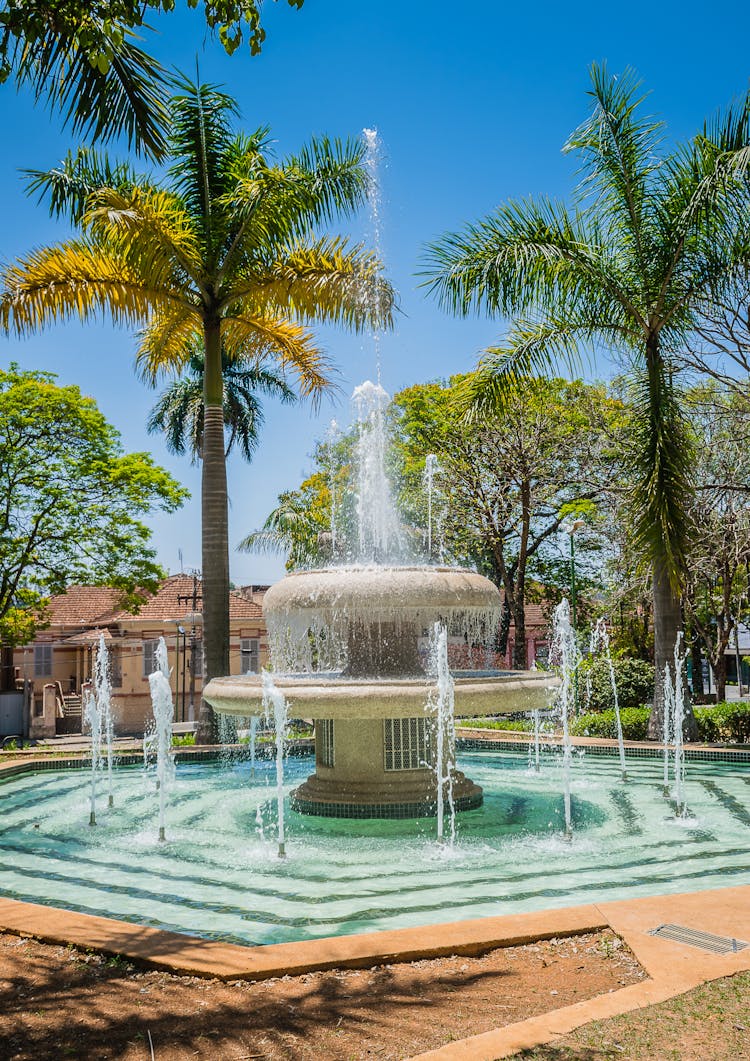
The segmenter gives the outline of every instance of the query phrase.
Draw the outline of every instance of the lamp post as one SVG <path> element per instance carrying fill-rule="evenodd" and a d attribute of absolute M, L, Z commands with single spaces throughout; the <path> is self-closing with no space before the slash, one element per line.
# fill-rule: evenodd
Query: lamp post
<path fill-rule="evenodd" d="M 190 650 L 189 673 L 189 687 L 188 720 L 192 722 L 195 718 L 195 701 L 196 667 L 197 652 L 200 639 L 197 636 L 197 628 L 203 624 L 202 612 L 194 611 L 187 614 L 182 621 L 186 626 L 190 625 Z M 184 696 L 184 680 L 183 682 L 183 698 Z"/>

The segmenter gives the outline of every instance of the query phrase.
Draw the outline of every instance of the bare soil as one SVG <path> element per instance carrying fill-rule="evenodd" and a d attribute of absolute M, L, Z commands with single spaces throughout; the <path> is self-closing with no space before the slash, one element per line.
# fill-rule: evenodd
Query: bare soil
<path fill-rule="evenodd" d="M 603 1021 L 592 1022 L 549 1045 L 517 1054 L 515 1061 L 604 1061 L 615 1059 L 626 1061 L 739 1061 L 750 1058 L 750 973 L 746 972 L 710 983 L 663 1003 Z"/>
<path fill-rule="evenodd" d="M 609 931 L 494 951 L 478 958 L 455 957 L 357 970 L 338 970 L 257 982 L 212 980 L 178 976 L 138 968 L 125 960 L 0 934 L 0 1058 L 18 1061 L 73 1058 L 172 1061 L 194 1058 L 228 1061 L 286 1061 L 374 1059 L 404 1059 L 422 1051 L 635 983 L 645 975 L 627 947 Z"/>

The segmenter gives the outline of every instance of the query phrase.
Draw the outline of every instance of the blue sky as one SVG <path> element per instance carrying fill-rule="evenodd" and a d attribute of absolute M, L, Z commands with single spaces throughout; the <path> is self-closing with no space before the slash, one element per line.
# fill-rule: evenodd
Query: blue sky
<path fill-rule="evenodd" d="M 148 34 L 148 46 L 165 64 L 193 73 L 197 56 L 203 80 L 223 83 L 238 100 L 245 129 L 269 123 L 281 154 L 293 151 L 313 134 L 358 135 L 363 127 L 377 127 L 382 141 L 382 247 L 388 274 L 399 292 L 400 311 L 395 329 L 382 343 L 382 381 L 389 391 L 473 367 L 479 352 L 502 334 L 502 323 L 484 319 L 452 320 L 424 295 L 415 276 L 424 242 L 485 214 L 507 198 L 541 194 L 568 197 L 575 184 L 575 163 L 560 150 L 568 134 L 587 114 L 588 65 L 605 59 L 614 72 L 633 66 L 650 92 L 649 109 L 666 119 L 670 138 L 688 138 L 708 116 L 748 89 L 750 8 L 736 1 L 708 9 L 705 4 L 636 1 L 626 6 L 594 3 L 507 5 L 485 0 L 464 5 L 428 0 L 307 0 L 301 12 L 281 3 L 263 5 L 267 39 L 261 57 L 251 58 L 245 47 L 229 58 L 208 34 L 199 12 L 189 12 L 179 0 L 176 13 L 153 21 L 160 35 Z M 53 371 L 95 398 L 129 449 L 148 449 L 192 491 L 193 499 L 177 516 L 156 516 L 152 522 L 160 559 L 171 571 L 179 570 L 178 549 L 187 568 L 200 565 L 199 474 L 186 459 L 170 456 L 159 438 L 147 435 L 144 423 L 155 396 L 133 375 L 133 336 L 104 323 L 93 327 L 67 324 L 25 340 L 0 338 L 0 362 Z M 3 215 L 0 230 L 0 256 L 4 260 L 65 235 L 65 230 L 24 194 L 19 170 L 51 167 L 73 143 L 54 116 L 8 85 L 0 88 L 4 148 L 0 162 Z M 337 405 L 325 404 L 318 413 L 266 403 L 266 428 L 254 464 L 230 461 L 230 539 L 233 544 L 263 522 L 279 491 L 295 486 L 310 468 L 309 455 L 331 418 L 349 420 L 347 397 Z M 318 334 L 340 370 L 345 395 L 374 372 L 374 351 L 369 339 L 328 328 Z M 235 582 L 268 581 L 282 573 L 283 559 L 231 553 L 231 571 Z M 369 236 L 366 216 L 345 227 L 356 237 Z"/>

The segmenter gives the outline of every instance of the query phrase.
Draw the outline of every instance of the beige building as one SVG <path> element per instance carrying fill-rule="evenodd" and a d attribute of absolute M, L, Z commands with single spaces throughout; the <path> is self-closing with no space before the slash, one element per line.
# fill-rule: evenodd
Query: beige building
<path fill-rule="evenodd" d="M 81 732 L 81 694 L 92 679 L 96 648 L 103 633 L 106 640 L 110 661 L 116 729 L 119 734 L 141 734 L 151 713 L 148 676 L 155 668 L 155 654 L 160 636 L 166 640 L 175 704 L 175 721 L 192 721 L 198 714 L 202 685 L 202 605 L 200 580 L 188 575 L 174 575 L 166 579 L 155 594 L 147 599 L 135 615 L 121 608 L 116 590 L 107 587 L 75 586 L 50 601 L 50 625 L 39 631 L 33 644 L 17 649 L 14 655 L 17 683 L 32 682 L 31 729 L 41 730 L 40 720 L 50 712 L 44 710 L 45 696 L 48 706 L 52 695 L 55 700 L 55 728 L 58 733 Z M 268 660 L 268 641 L 260 603 L 264 588 L 255 586 L 230 592 L 230 674 L 259 671 Z"/>

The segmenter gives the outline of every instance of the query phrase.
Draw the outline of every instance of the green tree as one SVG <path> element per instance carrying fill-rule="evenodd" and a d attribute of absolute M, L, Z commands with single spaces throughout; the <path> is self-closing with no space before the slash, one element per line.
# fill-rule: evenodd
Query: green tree
<path fill-rule="evenodd" d="M 750 402 L 745 394 L 715 382 L 690 389 L 688 394 L 687 411 L 695 441 L 692 478 L 695 489 L 692 495 L 690 513 L 694 531 L 689 549 L 685 601 L 686 616 L 693 633 L 693 671 L 699 671 L 701 653 L 705 652 L 714 674 L 717 698 L 720 702 L 726 697 L 726 651 L 732 644 L 734 631 L 750 596 L 748 581 L 750 558 L 750 453 L 748 425 Z"/>
<path fill-rule="evenodd" d="M 517 389 L 514 402 L 502 405 L 479 424 L 469 424 L 463 414 L 462 393 L 473 384 L 473 375 L 454 377 L 448 385 L 437 383 L 414 386 L 398 393 L 393 400 L 394 439 L 402 467 L 400 501 L 407 523 L 426 526 L 424 470 L 428 454 L 437 454 L 439 465 L 435 478 L 441 542 L 451 561 L 476 564 L 503 592 L 504 608 L 498 648 L 504 654 L 511 621 L 515 628 L 513 666 L 526 668 L 525 610 L 529 602 L 548 601 L 571 587 L 568 554 L 561 555 L 558 544 L 559 532 L 573 515 L 586 515 L 589 526 L 579 545 L 577 575 L 583 590 L 595 572 L 597 551 L 596 510 L 617 475 L 617 449 L 623 421 L 622 404 L 608 397 L 604 388 L 559 379 L 529 380 Z"/>
<path fill-rule="evenodd" d="M 105 141 L 123 132 L 134 149 L 160 159 L 165 152 L 166 80 L 164 68 L 136 44 L 138 30 L 149 29 L 144 20 L 150 15 L 174 10 L 174 0 L 4 0 L 0 9 L 0 83 L 14 75 L 17 85 L 29 85 L 37 100 L 45 97 L 53 107 L 61 110 L 73 133 Z M 205 19 L 230 55 L 247 36 L 252 54 L 259 54 L 265 35 L 260 19 L 261 0 L 204 0 Z M 286 0 L 292 7 L 301 8 L 305 0 Z M 196 8 L 200 0 L 187 0 L 187 7 Z"/>
<path fill-rule="evenodd" d="M 164 575 L 150 542 L 150 531 L 141 519 L 156 509 L 175 511 L 188 493 L 146 453 L 124 454 L 118 434 L 90 399 L 82 396 L 77 386 L 60 387 L 52 374 L 21 371 L 15 363 L 0 375 L 0 640 L 6 656 L 8 649 L 32 639 L 36 625 L 44 620 L 45 599 L 75 583 L 103 584 L 120 589 L 126 606 L 136 607 L 142 591 L 154 591 Z"/>
<path fill-rule="evenodd" d="M 0 308 L 0 326 L 25 334 L 52 321 L 77 316 L 86 321 L 108 311 L 117 323 L 142 325 L 137 361 L 142 373 L 153 380 L 162 372 L 183 370 L 197 341 L 205 350 L 202 482 L 202 550 L 205 672 L 208 678 L 229 673 L 229 595 L 228 501 L 225 452 L 222 359 L 277 363 L 297 376 L 299 395 L 315 399 L 329 387 L 328 363 L 305 324 L 310 321 L 337 322 L 357 329 L 390 321 L 392 290 L 380 277 L 379 264 L 370 252 L 336 237 L 311 237 L 311 227 L 355 210 L 367 192 L 363 142 L 315 141 L 279 164 L 270 157 L 265 128 L 248 135 L 233 133 L 234 101 L 214 86 L 186 84 L 171 102 L 169 149 L 172 165 L 164 184 L 125 181 L 118 187 L 96 186 L 94 178 L 102 168 L 85 155 L 74 173 L 54 171 L 36 181 L 62 210 L 66 203 L 75 220 L 84 188 L 89 188 L 80 220 L 81 237 L 33 252 L 6 270 Z M 214 712 L 203 701 L 197 739 L 215 740 Z"/>
<path fill-rule="evenodd" d="M 262 406 L 258 398 L 258 392 L 277 397 L 286 404 L 296 401 L 295 392 L 287 383 L 281 372 L 253 363 L 232 362 L 224 354 L 222 358 L 224 426 L 228 434 L 225 451 L 227 457 L 236 443 L 247 462 L 251 461 L 259 440 L 259 433 L 264 421 Z M 189 451 L 194 463 L 200 459 L 203 445 L 204 406 L 203 401 L 203 381 L 206 357 L 201 349 L 196 349 L 192 354 L 183 377 L 173 380 L 162 393 L 148 417 L 147 426 L 150 433 L 162 433 L 166 436 L 168 450 L 181 455 Z"/>
<path fill-rule="evenodd" d="M 680 406 L 678 380 L 679 356 L 707 304 L 721 300 L 750 260 L 750 215 L 744 171 L 750 143 L 747 100 L 670 153 L 661 148 L 662 124 L 643 115 L 640 85 L 629 71 L 617 78 L 596 65 L 591 68 L 593 113 L 570 137 L 565 149 L 578 155 L 584 176 L 573 208 L 545 199 L 511 202 L 459 234 L 446 236 L 430 248 L 427 268 L 430 288 L 444 306 L 462 315 L 476 309 L 517 318 L 504 345 L 487 353 L 471 396 L 476 410 L 495 408 L 513 394 L 515 379 L 563 360 L 576 362 L 580 347 L 613 350 L 626 358 L 637 446 L 632 504 L 639 545 L 651 560 L 657 680 L 650 732 L 655 736 L 662 732 L 663 674 L 674 652 L 689 541 L 691 441 Z"/>

